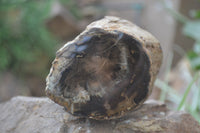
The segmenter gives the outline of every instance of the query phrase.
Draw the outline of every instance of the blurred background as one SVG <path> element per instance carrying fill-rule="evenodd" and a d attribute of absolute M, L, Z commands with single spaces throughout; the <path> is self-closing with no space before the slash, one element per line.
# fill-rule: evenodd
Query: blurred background
<path fill-rule="evenodd" d="M 153 34 L 160 42 L 164 55 L 163 63 L 158 78 L 155 83 L 155 88 L 150 98 L 159 100 L 167 103 L 170 108 L 174 110 L 184 110 L 189 112 L 200 122 L 200 38 L 200 0 L 110 0 L 0 0 L 0 102 L 4 102 L 12 97 L 17 95 L 32 96 L 45 96 L 45 79 L 49 71 L 56 52 L 60 47 L 77 36 L 80 32 L 84 30 L 87 25 L 94 21 L 102 18 L 107 15 L 117 16 L 128 20 L 134 23 Z"/>

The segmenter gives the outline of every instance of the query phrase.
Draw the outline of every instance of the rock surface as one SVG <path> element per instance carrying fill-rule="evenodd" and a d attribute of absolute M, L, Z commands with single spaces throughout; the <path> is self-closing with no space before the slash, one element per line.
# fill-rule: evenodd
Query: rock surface
<path fill-rule="evenodd" d="M 104 121 L 99 121 L 93 120 L 74 117 L 68 113 L 64 111 L 63 107 L 56 104 L 47 98 L 42 98 L 24 97 L 18 96 L 20 97 L 13 97 L 10 101 L 0 104 L 0 129 L 1 133 L 11 133 L 9 132 L 19 133 L 23 132 L 24 133 L 70 133 L 113 133 L 158 133 L 200 133 L 200 125 L 188 114 L 184 112 L 176 112 L 168 110 L 165 105 L 159 102 L 155 101 L 147 101 L 142 107 L 135 111 L 122 118 L 114 120 Z"/>

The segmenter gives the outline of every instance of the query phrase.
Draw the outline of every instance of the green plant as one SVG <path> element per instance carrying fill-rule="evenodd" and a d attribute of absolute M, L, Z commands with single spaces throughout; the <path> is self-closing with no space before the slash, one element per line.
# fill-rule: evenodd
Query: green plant
<path fill-rule="evenodd" d="M 53 0 L 47 0 L 37 1 L 31 0 L 27 1 L 21 0 L 15 0 L 9 1 L 5 0 L 1 0 L 0 3 L 0 63 L 0 71 L 12 70 L 19 73 L 18 69 L 19 70 L 25 66 L 31 65 L 28 63 L 32 63 L 40 61 L 40 59 L 42 63 L 42 58 L 46 56 L 50 58 L 54 56 L 54 47 L 56 43 L 55 39 L 49 33 L 45 26 L 45 21 L 48 17 L 52 1 Z"/>
<path fill-rule="evenodd" d="M 198 121 L 200 122 L 200 74 L 200 11 L 194 11 L 192 12 L 194 19 L 195 20 L 191 20 L 179 13 L 175 11 L 169 7 L 165 4 L 166 9 L 167 9 L 174 18 L 183 24 L 183 34 L 188 37 L 189 37 L 195 41 L 195 44 L 193 45 L 193 49 L 189 51 L 188 52 L 185 56 L 189 61 L 192 69 L 191 70 L 192 75 L 194 75 L 193 78 L 182 96 L 176 92 L 176 90 L 168 85 L 168 82 L 157 79 L 155 85 L 161 89 L 162 90 L 161 95 L 161 99 L 164 101 L 166 97 L 162 97 L 163 92 L 165 95 L 168 94 L 170 98 L 168 100 L 178 105 L 177 110 L 185 109 L 186 110 Z M 189 92 L 191 92 L 192 90 L 192 86 L 194 91 L 191 101 L 193 102 L 189 103 L 188 103 L 186 99 L 187 99 Z M 168 68 L 171 69 L 170 65 Z"/>

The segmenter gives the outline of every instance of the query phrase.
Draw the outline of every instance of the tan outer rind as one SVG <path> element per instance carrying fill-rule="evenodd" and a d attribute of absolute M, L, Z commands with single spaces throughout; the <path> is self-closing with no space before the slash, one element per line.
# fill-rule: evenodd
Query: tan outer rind
<path fill-rule="evenodd" d="M 65 44 L 62 48 L 58 50 L 57 55 L 57 56 L 61 53 L 66 49 L 67 49 L 67 46 L 74 42 L 77 42 L 77 40 L 80 40 L 81 35 L 93 28 L 98 28 L 111 32 L 115 30 L 120 31 L 131 36 L 141 43 L 143 47 L 146 51 L 145 52 L 147 53 L 150 60 L 151 65 L 150 66 L 150 71 L 151 79 L 149 85 L 149 91 L 148 95 L 150 95 L 153 87 L 154 82 L 159 71 L 162 61 L 163 56 L 159 41 L 152 35 L 148 32 L 142 29 L 130 22 L 126 20 L 121 19 L 117 17 L 110 16 L 106 16 L 106 17 L 100 20 L 94 22 L 87 26 L 86 30 L 85 30 L 78 36 L 72 41 Z M 52 64 L 52 67 L 49 74 L 46 79 L 47 83 L 46 88 L 46 92 L 47 96 L 57 103 L 70 109 L 70 101 L 66 101 L 66 100 L 61 94 L 57 94 L 57 92 L 52 88 L 56 88 L 56 86 L 61 77 L 60 73 L 64 71 L 64 65 L 66 68 L 70 61 L 65 58 L 61 57 L 56 57 L 56 58 Z M 144 98 L 142 102 L 141 100 L 141 104 L 146 100 Z M 136 106 L 139 107 L 139 105 Z"/>

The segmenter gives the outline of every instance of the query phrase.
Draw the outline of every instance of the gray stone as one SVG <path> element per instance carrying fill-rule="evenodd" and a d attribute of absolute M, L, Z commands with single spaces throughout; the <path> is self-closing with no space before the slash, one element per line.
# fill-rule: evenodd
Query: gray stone
<path fill-rule="evenodd" d="M 147 101 L 142 107 L 135 111 L 122 118 L 113 120 L 105 121 L 100 121 L 81 118 L 75 117 L 64 111 L 63 107 L 56 104 L 47 98 L 43 98 L 23 97 L 19 96 L 13 98 L 9 101 L 0 104 L 0 129 L 1 133 L 36 133 L 99 133 L 156 133 L 200 133 L 200 125 L 188 114 L 184 112 L 177 112 L 168 110 L 164 104 L 156 101 Z"/>

